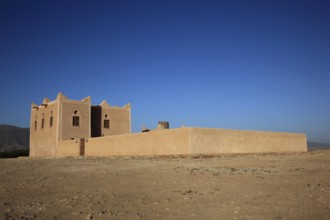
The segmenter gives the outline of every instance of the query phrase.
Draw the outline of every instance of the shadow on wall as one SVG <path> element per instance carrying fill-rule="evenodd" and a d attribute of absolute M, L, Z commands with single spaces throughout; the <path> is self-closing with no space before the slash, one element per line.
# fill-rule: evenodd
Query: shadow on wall
<path fill-rule="evenodd" d="M 100 106 L 92 106 L 91 109 L 91 137 L 100 137 L 101 135 L 101 125 L 102 111 L 102 107 Z"/>

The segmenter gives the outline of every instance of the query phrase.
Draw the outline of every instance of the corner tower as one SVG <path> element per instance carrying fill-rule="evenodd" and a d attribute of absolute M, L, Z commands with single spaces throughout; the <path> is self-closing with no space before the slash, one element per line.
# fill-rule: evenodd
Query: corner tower
<path fill-rule="evenodd" d="M 30 130 L 30 156 L 57 156 L 57 148 L 59 141 L 85 137 L 90 137 L 90 120 L 91 98 L 87 97 L 81 100 L 70 100 L 61 93 L 58 94 L 55 100 L 51 101 L 47 98 L 44 99 L 41 105 L 37 105 L 32 103 L 31 107 Z"/>

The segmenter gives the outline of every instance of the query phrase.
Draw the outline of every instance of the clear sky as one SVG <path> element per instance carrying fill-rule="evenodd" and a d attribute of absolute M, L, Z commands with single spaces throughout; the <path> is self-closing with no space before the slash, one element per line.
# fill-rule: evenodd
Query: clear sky
<path fill-rule="evenodd" d="M 1 102 L 0 123 L 29 127 L 31 101 L 40 104 L 45 96 L 53 100 L 60 91 L 71 99 L 80 99 L 91 95 L 93 104 L 99 104 L 104 98 L 112 105 L 122 106 L 129 102 L 132 106 L 132 132 L 140 132 L 142 126 L 155 129 L 158 121 L 169 121 L 171 127 L 185 126 L 293 132 L 306 132 L 309 141 L 330 142 L 330 1 L 305 0 L 241 0 L 215 1 L 173 0 L 142 1 L 134 0 L 80 1 L 50 1 L 30 1 L 1 0 L 0 5 L 0 46 Z"/>

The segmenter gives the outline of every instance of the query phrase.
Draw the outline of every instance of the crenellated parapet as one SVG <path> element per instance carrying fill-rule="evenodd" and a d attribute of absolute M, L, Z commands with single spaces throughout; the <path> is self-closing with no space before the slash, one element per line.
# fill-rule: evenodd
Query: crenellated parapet
<path fill-rule="evenodd" d="M 131 109 L 131 107 L 130 103 L 127 104 L 122 107 L 116 106 L 112 106 L 105 100 L 104 100 L 98 105 L 101 106 L 103 108 L 108 108 L 123 109 Z"/>
<path fill-rule="evenodd" d="M 88 96 L 80 100 L 72 100 L 68 98 L 60 92 L 59 92 L 55 100 L 51 101 L 50 100 L 49 98 L 45 97 L 41 103 L 42 104 L 38 105 L 34 103 L 31 104 L 31 109 L 34 110 L 38 110 L 40 108 L 45 108 L 49 105 L 55 103 L 69 102 L 76 103 L 88 104 L 91 105 L 91 98 L 92 97 Z"/>

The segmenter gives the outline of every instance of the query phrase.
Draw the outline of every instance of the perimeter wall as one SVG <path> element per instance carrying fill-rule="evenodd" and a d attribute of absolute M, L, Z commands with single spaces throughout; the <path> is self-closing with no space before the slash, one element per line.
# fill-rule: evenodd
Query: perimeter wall
<path fill-rule="evenodd" d="M 305 134 L 299 134 L 275 132 L 251 131 L 230 130 L 222 129 L 192 128 L 179 128 L 175 129 L 170 129 L 153 131 L 149 132 L 124 135 L 119 135 L 95 138 L 90 138 L 86 139 L 85 148 L 85 156 L 100 156 L 123 155 L 168 155 L 191 154 L 215 154 L 238 153 L 258 153 L 303 152 L 307 152 L 307 140 Z"/>
<path fill-rule="evenodd" d="M 120 135 L 109 136 L 94 138 L 89 138 L 85 144 L 85 156 L 98 156 L 121 155 L 167 155 L 190 154 L 190 129 L 186 128 L 182 129 L 173 129 L 154 131 L 143 133 Z"/>
<path fill-rule="evenodd" d="M 278 132 L 250 131 L 220 129 L 195 128 L 191 128 L 191 154 L 214 154 L 237 153 L 255 153 L 290 152 L 307 152 L 307 142 L 306 135 L 302 134 Z"/>
<path fill-rule="evenodd" d="M 56 155 L 59 157 L 74 156 L 80 156 L 80 139 L 76 138 L 77 139 L 70 140 L 66 140 L 60 141 L 58 142 Z"/>

